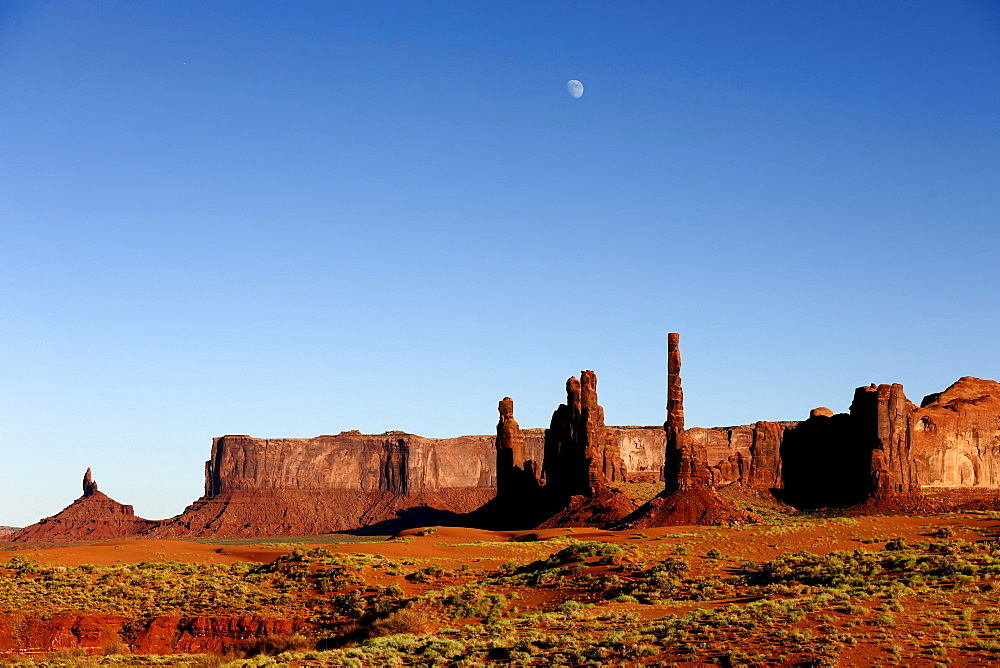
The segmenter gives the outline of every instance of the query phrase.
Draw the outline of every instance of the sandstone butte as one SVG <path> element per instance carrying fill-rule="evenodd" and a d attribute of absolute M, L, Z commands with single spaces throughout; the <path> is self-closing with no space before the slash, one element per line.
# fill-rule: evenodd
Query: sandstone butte
<path fill-rule="evenodd" d="M 49 542 L 146 536 L 161 538 L 324 534 L 353 530 L 385 535 L 412 526 L 455 524 L 502 529 L 565 526 L 634 527 L 747 522 L 755 518 L 728 498 L 733 491 L 798 508 L 841 508 L 853 513 L 926 512 L 964 508 L 1000 508 L 1000 383 L 965 376 L 941 393 L 929 395 L 917 406 L 907 399 L 899 383 L 858 387 L 847 414 L 816 407 L 805 420 L 712 428 L 687 428 L 684 423 L 679 334 L 668 336 L 668 402 L 666 423 L 661 427 L 615 427 L 605 425 L 594 371 L 567 380 L 567 401 L 556 409 L 548 429 L 521 429 L 514 418 L 514 402 L 509 396 L 500 401 L 497 435 L 431 439 L 402 432 L 367 435 L 356 431 L 307 439 L 263 439 L 234 435 L 215 438 L 205 473 L 205 494 L 176 518 L 146 521 L 99 491 L 88 470 L 82 496 L 59 514 L 3 537 L 14 542 Z M 663 492 L 644 505 L 626 492 L 629 483 L 663 481 Z"/>

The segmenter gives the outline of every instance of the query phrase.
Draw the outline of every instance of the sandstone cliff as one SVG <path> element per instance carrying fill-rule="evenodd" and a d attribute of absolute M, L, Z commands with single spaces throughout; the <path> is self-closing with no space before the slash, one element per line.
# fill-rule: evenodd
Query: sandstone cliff
<path fill-rule="evenodd" d="M 910 411 L 908 418 L 910 440 L 909 449 L 914 469 L 913 473 L 921 489 L 928 492 L 948 490 L 989 491 L 1000 490 L 1000 383 L 964 376 L 942 393 L 925 398 L 921 406 Z"/>
<path fill-rule="evenodd" d="M 230 617 L 191 617 L 163 616 L 141 619 L 128 618 L 120 615 L 73 613 L 59 613 L 42 617 L 18 612 L 0 613 L 0 653 L 10 652 L 28 656 L 47 655 L 59 650 L 83 650 L 92 654 L 100 653 L 110 646 L 124 646 L 136 654 L 188 653 L 192 654 L 213 652 L 219 655 L 232 648 L 241 648 L 250 640 L 297 632 L 309 627 L 308 621 L 301 619 L 279 619 L 254 616 Z M 71 661 L 71 665 L 90 665 L 94 661 Z"/>
<path fill-rule="evenodd" d="M 370 436 L 354 431 L 308 439 L 260 439 L 247 436 L 225 436 L 213 440 L 212 457 L 206 464 L 206 493 L 179 516 L 166 521 L 149 535 L 164 537 L 302 535 L 330 533 L 371 527 L 389 534 L 411 526 L 448 523 L 486 503 L 495 494 L 496 470 L 493 464 L 493 437 L 466 436 L 449 439 L 431 439 L 400 432 Z"/>
<path fill-rule="evenodd" d="M 0 526 L 0 540 L 6 540 L 6 536 L 17 532 L 21 530 L 21 527 L 4 526 Z"/>

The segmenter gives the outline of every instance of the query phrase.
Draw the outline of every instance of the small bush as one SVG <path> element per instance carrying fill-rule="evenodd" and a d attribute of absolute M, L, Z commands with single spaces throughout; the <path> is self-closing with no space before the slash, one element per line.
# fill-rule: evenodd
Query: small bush
<path fill-rule="evenodd" d="M 412 634 L 417 635 L 423 633 L 426 629 L 429 621 L 426 615 L 421 611 L 407 607 L 391 613 L 384 618 L 373 623 L 369 628 L 369 635 L 373 637 L 388 636 L 402 634 Z"/>
<path fill-rule="evenodd" d="M 262 655 L 275 656 L 284 652 L 296 651 L 301 652 L 312 650 L 316 648 L 316 641 L 301 634 L 278 634 L 249 642 L 243 647 L 248 656 L 257 656 Z"/>

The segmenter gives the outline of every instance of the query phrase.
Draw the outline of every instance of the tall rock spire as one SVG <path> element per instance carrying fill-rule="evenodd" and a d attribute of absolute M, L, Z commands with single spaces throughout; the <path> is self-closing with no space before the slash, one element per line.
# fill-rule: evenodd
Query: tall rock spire
<path fill-rule="evenodd" d="M 667 419 L 664 425 L 666 436 L 666 446 L 664 476 L 667 493 L 680 489 L 690 488 L 695 482 L 692 445 L 685 433 L 685 425 L 681 376 L 681 356 L 679 346 L 680 333 L 669 333 L 667 344 Z"/>
<path fill-rule="evenodd" d="M 98 485 L 93 479 L 92 473 L 90 468 L 88 468 L 85 473 L 83 480 L 83 497 L 89 497 L 98 492 Z"/>
<path fill-rule="evenodd" d="M 678 333 L 669 333 L 667 343 L 667 419 L 664 425 L 666 444 L 664 463 L 664 491 L 626 521 L 634 528 L 673 525 L 698 524 L 722 524 L 745 521 L 749 515 L 717 493 L 711 479 L 711 473 L 706 464 L 706 454 L 703 447 L 696 453 L 696 443 L 685 430 L 681 374 L 681 359 Z"/>
<path fill-rule="evenodd" d="M 539 482 L 537 478 L 538 468 L 535 461 L 526 459 L 525 440 L 518 424 L 514 418 L 514 401 L 509 397 L 505 397 L 498 403 L 499 418 L 497 429 L 496 449 L 497 457 L 497 495 L 504 498 L 515 497 L 537 489 Z"/>

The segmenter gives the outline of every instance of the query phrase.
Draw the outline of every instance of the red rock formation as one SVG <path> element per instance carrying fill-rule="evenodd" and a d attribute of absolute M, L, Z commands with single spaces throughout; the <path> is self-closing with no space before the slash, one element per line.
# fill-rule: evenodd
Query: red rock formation
<path fill-rule="evenodd" d="M 98 490 L 88 468 L 83 481 L 83 495 L 59 513 L 9 535 L 4 539 L 14 542 L 58 542 L 78 540 L 108 540 L 139 535 L 157 526 L 158 522 L 136 517 L 132 506 L 119 503 Z"/>
<path fill-rule="evenodd" d="M 750 447 L 751 457 L 748 476 L 745 481 L 747 487 L 758 490 L 774 491 L 783 487 L 780 447 L 785 431 L 795 423 L 785 423 L 761 421 L 754 424 L 752 435 L 752 442 Z"/>
<path fill-rule="evenodd" d="M 942 393 L 928 396 L 919 407 L 909 413 L 910 452 L 920 488 L 927 493 L 949 492 L 997 494 L 1000 490 L 1000 382 L 964 376 Z"/>
<path fill-rule="evenodd" d="M 306 628 L 308 623 L 300 619 L 281 619 L 244 616 L 240 617 L 160 617 L 152 619 L 131 643 L 132 652 L 155 654 L 169 649 L 169 653 L 201 653 L 208 652 L 223 653 L 227 648 L 244 646 L 248 640 L 266 638 L 270 636 L 291 634 Z"/>
<path fill-rule="evenodd" d="M 98 487 L 92 476 L 92 471 L 88 466 L 83 479 L 83 496 L 85 497 L 92 496 L 98 492 Z"/>
<path fill-rule="evenodd" d="M 906 398 L 901 384 L 882 385 L 858 388 L 851 409 L 851 414 L 864 438 L 871 439 L 871 496 L 877 503 L 900 497 L 910 497 L 916 494 L 919 488 L 913 460 L 910 454 L 910 415 L 916 407 Z"/>
<path fill-rule="evenodd" d="M 732 523 L 749 521 L 751 516 L 717 494 L 716 487 L 721 479 L 740 480 L 748 476 L 750 468 L 748 459 L 738 450 L 715 466 L 710 464 L 707 444 L 700 445 L 684 428 L 683 393 L 681 382 L 681 359 L 679 347 L 679 334 L 668 334 L 668 370 L 666 438 L 665 464 L 664 468 L 665 488 L 663 493 L 625 520 L 628 526 L 639 528 L 674 525 Z"/>
<path fill-rule="evenodd" d="M 567 403 L 559 406 L 553 414 L 550 428 L 545 432 L 544 478 L 547 491 L 552 497 L 568 499 L 577 495 L 593 497 L 600 494 L 610 482 L 625 482 L 626 475 L 617 440 L 605 425 L 603 408 L 598 404 L 596 373 L 588 370 L 581 373 L 582 381 L 572 376 L 567 382 Z"/>
<path fill-rule="evenodd" d="M 651 482 L 662 481 L 666 446 L 666 435 L 662 426 L 633 426 L 629 427 L 609 427 L 612 437 L 615 441 L 625 467 L 625 475 L 628 482 Z"/>
<path fill-rule="evenodd" d="M 549 430 L 521 429 L 514 418 L 512 399 L 501 400 L 497 436 L 469 436 L 452 439 L 428 439 L 397 431 L 375 436 L 352 432 L 309 439 L 255 439 L 248 436 L 226 436 L 213 440 L 212 458 L 206 465 L 206 494 L 177 517 L 159 522 L 135 517 L 132 508 L 101 494 L 88 468 L 83 480 L 83 495 L 61 513 L 5 537 L 12 541 L 104 540 L 140 535 L 164 537 L 302 535 L 368 528 L 388 533 L 410 526 L 451 522 L 498 495 L 518 499 L 520 509 L 502 516 L 503 528 L 522 528 L 539 524 L 602 525 L 631 510 L 632 500 L 614 489 L 622 481 L 664 479 L 665 493 L 634 519 L 646 526 L 699 522 L 742 521 L 746 517 L 715 492 L 724 486 L 756 494 L 774 493 L 781 500 L 801 508 L 858 506 L 857 512 L 911 508 L 1000 507 L 1000 383 L 965 376 L 944 392 L 927 397 L 919 409 L 907 401 L 900 384 L 858 388 L 849 415 L 816 408 L 802 423 L 759 422 L 753 425 L 707 429 L 685 429 L 678 334 L 668 337 L 668 416 L 663 428 L 606 426 L 592 370 L 567 381 L 567 401 L 554 412 Z"/>
<path fill-rule="evenodd" d="M 701 481 L 705 485 L 715 488 L 726 487 L 735 484 L 749 491 L 767 492 L 782 488 L 780 447 L 785 430 L 796 423 L 762 421 L 754 424 L 706 429 L 702 428 L 685 429 L 684 437 L 690 444 L 691 462 L 688 469 L 693 473 L 688 480 Z"/>
<path fill-rule="evenodd" d="M 101 654 L 109 647 L 119 647 L 136 654 L 157 654 L 223 652 L 229 648 L 238 648 L 255 639 L 298 632 L 309 626 L 304 620 L 248 617 L 159 617 L 143 620 L 136 620 L 117 615 L 74 613 L 58 613 L 46 619 L 21 613 L 0 614 L 0 652 L 11 651 L 30 656 L 65 649 L 81 649 L 90 654 Z"/>
<path fill-rule="evenodd" d="M 500 401 L 497 446 L 497 498 L 468 518 L 469 524 L 490 528 L 569 526 L 594 526 L 616 521 L 633 511 L 638 505 L 635 500 L 608 485 L 626 481 L 626 469 L 620 453 L 618 435 L 604 424 L 604 412 L 597 399 L 597 378 L 592 370 L 581 373 L 582 382 L 573 376 L 567 382 L 567 402 L 556 409 L 549 429 L 544 432 L 543 477 L 537 475 L 538 468 L 534 461 L 526 458 L 525 438 L 513 417 L 513 401 L 508 397 Z"/>
<path fill-rule="evenodd" d="M 681 362 L 678 333 L 669 333 L 668 338 L 667 360 L 668 364 L 667 387 L 667 419 L 664 425 L 666 437 L 665 468 L 664 467 L 665 494 L 669 494 L 679 489 L 685 489 L 691 486 L 693 477 L 691 469 L 694 464 L 690 441 L 686 439 L 683 403 L 683 392 L 680 374 Z"/>
<path fill-rule="evenodd" d="M 526 458 L 525 440 L 518 424 L 514 418 L 514 402 L 510 397 L 506 397 L 499 402 L 498 408 L 500 417 L 497 427 L 496 449 L 497 465 L 497 496 L 501 498 L 529 493 L 533 496 L 541 484 L 540 477 L 540 466 L 534 461 Z"/>
<path fill-rule="evenodd" d="M 483 436 L 467 436 L 450 439 L 429 439 L 397 431 L 375 436 L 346 431 L 336 436 L 322 436 L 311 439 L 258 439 L 247 436 L 226 436 L 213 440 L 212 458 L 206 465 L 206 494 L 177 517 L 167 521 L 149 535 L 160 537 L 219 536 L 316 535 L 376 526 L 388 534 L 412 526 L 447 523 L 487 502 L 495 493 L 495 467 L 491 465 L 494 438 Z"/>

